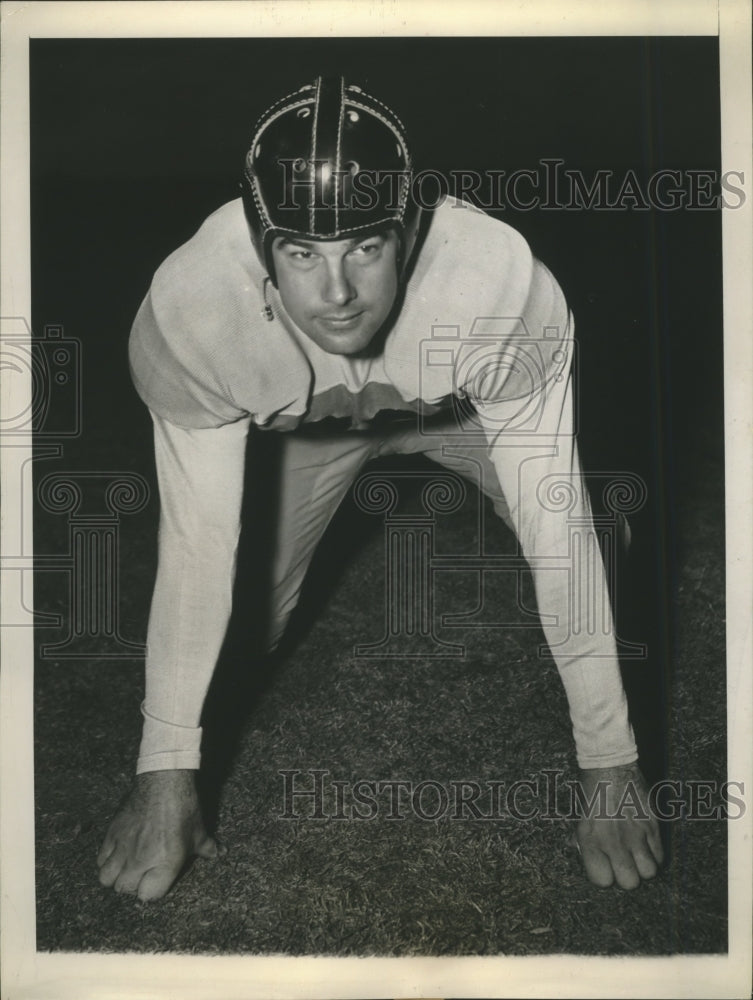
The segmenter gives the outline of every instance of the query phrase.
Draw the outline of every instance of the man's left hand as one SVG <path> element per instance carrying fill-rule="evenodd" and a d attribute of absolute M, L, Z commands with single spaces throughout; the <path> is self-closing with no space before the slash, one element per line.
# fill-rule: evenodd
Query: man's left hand
<path fill-rule="evenodd" d="M 623 766 L 580 771 L 580 782 L 587 803 L 593 803 L 579 821 L 575 837 L 589 879 L 598 886 L 606 887 L 616 882 L 622 889 L 635 889 L 643 879 L 651 879 L 656 875 L 664 857 L 657 820 L 649 809 L 648 790 L 644 779 L 636 763 Z"/>

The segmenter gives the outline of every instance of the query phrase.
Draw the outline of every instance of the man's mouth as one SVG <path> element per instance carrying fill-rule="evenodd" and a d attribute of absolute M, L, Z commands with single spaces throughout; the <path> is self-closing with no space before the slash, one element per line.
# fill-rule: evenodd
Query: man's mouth
<path fill-rule="evenodd" d="M 320 317 L 321 321 L 331 328 L 339 330 L 348 329 L 356 325 L 362 315 L 361 311 L 345 314 L 325 315 Z"/>

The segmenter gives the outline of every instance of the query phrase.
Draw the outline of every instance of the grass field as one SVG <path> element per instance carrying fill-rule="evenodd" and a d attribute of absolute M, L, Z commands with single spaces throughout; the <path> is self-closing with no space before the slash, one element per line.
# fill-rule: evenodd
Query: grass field
<path fill-rule="evenodd" d="M 466 644 L 463 658 L 366 659 L 352 656 L 355 644 L 381 638 L 384 610 L 383 525 L 346 503 L 321 549 L 287 651 L 274 666 L 253 660 L 245 606 L 234 622 L 207 714 L 205 799 L 210 821 L 229 851 L 217 863 L 198 862 L 161 904 L 146 905 L 98 887 L 93 861 L 109 815 L 128 787 L 139 734 L 142 669 L 139 661 L 41 660 L 36 686 L 37 902 L 39 949 L 370 954 L 665 954 L 726 950 L 725 824 L 719 821 L 665 823 L 669 860 L 660 877 L 633 893 L 595 889 L 584 879 L 567 820 L 451 819 L 452 809 L 434 822 L 414 816 L 390 821 L 383 796 L 377 817 L 368 821 L 315 820 L 306 799 L 294 803 L 299 819 L 285 819 L 282 770 L 299 770 L 304 787 L 313 787 L 312 769 L 327 770 L 324 812 L 337 813 L 330 781 L 379 780 L 505 782 L 535 777 L 548 768 L 575 774 L 566 704 L 553 664 L 537 659 L 538 631 L 438 628 L 440 638 Z M 653 778 L 723 780 L 725 774 L 723 554 L 720 458 L 701 454 L 677 517 L 675 584 L 669 600 L 673 619 L 673 663 L 662 738 L 643 743 L 664 748 L 666 764 L 651 750 L 643 765 Z M 121 632 L 134 640 L 142 634 L 153 562 L 154 503 L 122 525 Z M 473 496 L 464 509 L 437 524 L 437 551 L 462 553 L 472 541 L 477 525 Z M 473 608 L 478 595 L 472 574 L 454 572 L 437 580 L 436 613 Z M 632 676 L 633 704 L 661 719 L 655 685 Z M 38 597 L 42 609 L 62 606 L 59 575 L 40 574 Z M 514 608 L 514 587 L 490 573 L 488 602 Z M 39 520 L 39 544 L 62 526 L 51 517 Z M 489 521 L 490 545 L 505 545 L 504 529 Z M 423 801 L 426 814 L 440 809 L 430 795 Z M 55 641 L 56 630 L 44 629 L 44 641 Z"/>

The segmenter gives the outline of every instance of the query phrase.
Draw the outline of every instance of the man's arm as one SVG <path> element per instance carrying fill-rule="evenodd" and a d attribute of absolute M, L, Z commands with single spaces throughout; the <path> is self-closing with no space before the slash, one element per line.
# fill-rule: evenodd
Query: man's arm
<path fill-rule="evenodd" d="M 179 428 L 154 415 L 156 459 L 161 503 L 158 569 L 149 623 L 143 734 L 134 787 L 110 825 L 97 859 L 102 884 L 144 899 L 157 899 L 167 892 L 192 854 L 214 858 L 218 847 L 206 833 L 200 812 L 194 777 L 198 765 L 201 736 L 200 715 L 229 619 L 240 523 L 248 418 L 216 429 L 190 430 Z"/>
<path fill-rule="evenodd" d="M 181 429 L 154 415 L 155 451 L 160 497 L 159 561 L 149 621 L 143 737 L 136 772 L 198 767 L 201 732 L 198 721 L 229 620 L 239 534 L 248 418 L 216 429 Z"/>
<path fill-rule="evenodd" d="M 602 886 L 615 880 L 624 888 L 633 888 L 643 878 L 653 877 L 662 858 L 657 822 L 645 814 L 646 790 L 636 764 L 637 750 L 628 718 L 627 703 L 621 679 L 605 574 L 579 459 L 574 431 L 571 363 L 572 341 L 562 340 L 568 357 L 559 374 L 540 387 L 535 419 L 522 434 L 518 416 L 507 425 L 504 418 L 520 407 L 504 402 L 504 386 L 499 397 L 475 400 L 490 446 L 490 454 L 504 492 L 523 554 L 531 565 L 542 626 L 567 694 L 583 788 L 590 793 L 600 779 L 607 782 L 611 814 L 632 786 L 645 807 L 639 816 L 626 809 L 622 818 L 587 817 L 578 825 L 577 838 L 589 879 Z"/>
<path fill-rule="evenodd" d="M 628 718 L 627 703 L 621 679 L 604 571 L 577 449 L 573 421 L 572 377 L 568 363 L 562 370 L 560 379 L 552 378 L 531 398 L 531 419 L 523 421 L 519 412 L 508 419 L 508 415 L 521 410 L 518 399 L 511 406 L 503 398 L 474 401 L 490 445 L 490 455 L 499 479 L 523 554 L 531 567 L 543 632 L 563 681 L 569 704 L 579 766 L 584 769 L 625 765 L 636 761 L 637 751 Z M 572 352 L 572 342 L 562 341 L 563 349 Z"/>

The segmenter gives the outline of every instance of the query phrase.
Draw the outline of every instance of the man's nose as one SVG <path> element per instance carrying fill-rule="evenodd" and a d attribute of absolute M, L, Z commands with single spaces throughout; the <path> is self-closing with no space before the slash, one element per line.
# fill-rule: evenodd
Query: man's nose
<path fill-rule="evenodd" d="M 344 305 L 356 297 L 356 291 L 352 282 L 349 278 L 345 264 L 342 260 L 328 261 L 323 296 L 324 300 L 335 305 Z"/>

